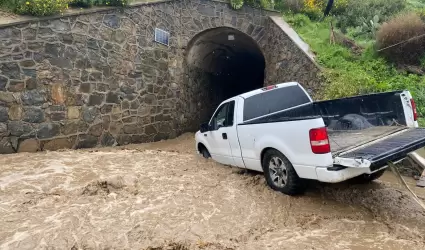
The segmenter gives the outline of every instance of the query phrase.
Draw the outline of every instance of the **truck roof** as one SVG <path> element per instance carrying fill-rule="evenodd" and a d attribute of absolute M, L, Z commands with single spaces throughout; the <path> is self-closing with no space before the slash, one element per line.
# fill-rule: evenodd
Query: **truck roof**
<path fill-rule="evenodd" d="M 258 89 L 248 92 L 238 95 L 238 96 L 243 98 L 245 99 L 250 97 L 264 92 L 268 88 L 272 89 L 273 88 L 279 88 L 292 86 L 296 85 L 300 85 L 299 84 L 298 82 L 285 82 L 287 83 L 282 83 L 274 85 L 271 85 Z"/>

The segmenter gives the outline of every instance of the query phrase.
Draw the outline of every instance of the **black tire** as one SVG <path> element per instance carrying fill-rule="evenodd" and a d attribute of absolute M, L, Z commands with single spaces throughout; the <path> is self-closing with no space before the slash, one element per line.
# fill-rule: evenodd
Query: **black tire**
<path fill-rule="evenodd" d="M 202 147 L 200 151 L 200 153 L 201 153 L 203 157 L 207 159 L 211 157 L 211 156 L 208 150 L 204 147 Z"/>
<path fill-rule="evenodd" d="M 364 174 L 356 177 L 352 179 L 353 182 L 358 184 L 362 184 L 369 183 L 379 178 L 385 173 L 386 169 L 383 169 L 371 174 Z"/>
<path fill-rule="evenodd" d="M 265 178 L 268 185 L 273 189 L 281 192 L 288 195 L 293 195 L 302 194 L 305 190 L 305 183 L 297 174 L 289 160 L 280 152 L 273 149 L 271 149 L 264 153 L 262 164 Z M 273 170 L 270 169 L 272 159 L 280 159 L 284 165 L 285 170 L 279 170 L 287 173 L 283 175 L 287 176 L 286 177 L 286 182 L 285 180 L 281 181 L 286 183 L 282 186 L 278 186 L 275 182 L 279 180 L 279 178 L 272 180 Z M 275 170 L 274 173 L 278 173 Z"/>

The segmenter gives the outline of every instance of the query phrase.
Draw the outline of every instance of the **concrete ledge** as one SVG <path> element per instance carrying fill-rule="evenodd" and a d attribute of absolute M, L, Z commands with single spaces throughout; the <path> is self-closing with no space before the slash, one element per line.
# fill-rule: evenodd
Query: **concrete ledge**
<path fill-rule="evenodd" d="M 303 51 L 310 60 L 318 66 L 318 65 L 315 60 L 315 56 L 313 52 L 310 50 L 310 46 L 301 39 L 301 38 L 296 32 L 288 23 L 284 21 L 282 17 L 274 16 L 270 16 L 270 19 L 283 30 L 292 41 L 297 45 L 299 49 Z"/>
<path fill-rule="evenodd" d="M 126 7 L 93 7 L 91 8 L 80 9 L 78 8 L 72 8 L 68 10 L 62 14 L 43 17 L 16 15 L 16 17 L 0 17 L 0 28 L 2 28 L 16 25 L 30 22 L 48 20 L 59 19 L 65 17 L 75 16 L 83 14 L 88 14 L 98 12 L 108 11 L 116 9 L 122 9 Z M 158 3 L 171 2 L 175 0 L 138 0 L 137 2 L 129 3 L 129 7 L 139 6 L 153 4 Z"/>

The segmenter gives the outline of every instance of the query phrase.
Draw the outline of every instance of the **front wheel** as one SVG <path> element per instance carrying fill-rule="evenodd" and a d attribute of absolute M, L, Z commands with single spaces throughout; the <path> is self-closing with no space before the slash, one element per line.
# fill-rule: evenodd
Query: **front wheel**
<path fill-rule="evenodd" d="M 202 156 L 206 159 L 210 158 L 211 156 L 208 150 L 204 147 L 200 150 L 202 151 L 200 152 Z"/>
<path fill-rule="evenodd" d="M 265 153 L 262 164 L 266 181 L 269 186 L 273 189 L 281 192 L 288 195 L 294 195 L 299 194 L 304 192 L 305 188 L 304 182 L 297 174 L 295 170 L 290 162 L 280 151 L 274 150 L 269 150 Z"/>

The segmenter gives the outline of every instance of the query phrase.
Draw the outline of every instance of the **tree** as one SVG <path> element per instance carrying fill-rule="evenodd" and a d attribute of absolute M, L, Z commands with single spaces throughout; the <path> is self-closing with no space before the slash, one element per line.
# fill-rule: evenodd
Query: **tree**
<path fill-rule="evenodd" d="M 328 2 L 326 8 L 324 12 L 324 17 L 328 16 L 333 6 L 334 0 L 328 0 Z"/>

